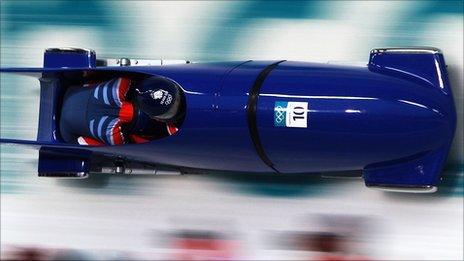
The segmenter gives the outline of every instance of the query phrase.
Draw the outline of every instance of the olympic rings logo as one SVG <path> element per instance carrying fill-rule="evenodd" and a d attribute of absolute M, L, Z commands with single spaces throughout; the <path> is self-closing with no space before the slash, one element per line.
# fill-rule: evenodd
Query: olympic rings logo
<path fill-rule="evenodd" d="M 278 107 L 275 107 L 275 121 L 278 123 L 282 123 L 282 122 L 285 118 L 285 116 L 286 112 L 284 108 L 280 106 L 276 106 Z"/>

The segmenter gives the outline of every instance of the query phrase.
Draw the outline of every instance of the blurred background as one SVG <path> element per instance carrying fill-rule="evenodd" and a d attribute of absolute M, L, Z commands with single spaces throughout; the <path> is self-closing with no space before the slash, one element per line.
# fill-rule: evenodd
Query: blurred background
<path fill-rule="evenodd" d="M 1 0 L 0 5 L 0 66 L 41 66 L 43 50 L 48 47 L 76 46 L 94 49 L 99 57 L 117 58 L 121 57 L 202 61 L 253 59 L 276 59 L 366 63 L 371 49 L 377 47 L 430 46 L 441 48 L 445 55 L 458 113 L 458 126 L 453 146 L 439 191 L 431 195 L 392 194 L 366 189 L 361 179 L 345 180 L 323 179 L 306 175 L 280 176 L 215 173 L 169 177 L 93 176 L 86 180 L 63 180 L 41 179 L 36 176 L 37 152 L 1 145 L 1 258 L 46 260 L 81 259 L 188 259 L 193 260 L 224 259 L 326 259 L 398 259 L 463 260 L 463 254 L 463 157 L 463 1 L 162 1 L 15 1 Z M 36 139 L 38 117 L 39 83 L 34 79 L 1 75 L 1 138 Z"/>

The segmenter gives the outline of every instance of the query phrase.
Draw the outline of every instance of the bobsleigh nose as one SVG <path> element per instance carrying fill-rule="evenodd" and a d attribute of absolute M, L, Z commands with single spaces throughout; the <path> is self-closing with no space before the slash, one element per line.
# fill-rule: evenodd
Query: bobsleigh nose
<path fill-rule="evenodd" d="M 276 170 L 285 173 L 318 171 L 322 169 L 330 171 L 362 169 L 371 164 L 398 160 L 438 149 L 449 143 L 455 127 L 455 114 L 454 107 L 450 102 L 451 92 L 446 88 L 437 87 L 420 79 L 414 79 L 381 73 L 365 67 L 339 67 L 291 62 L 282 62 L 269 75 L 261 88 L 256 114 L 259 136 L 264 151 Z"/>
<path fill-rule="evenodd" d="M 300 99 L 296 102 L 282 101 L 282 97 L 275 97 L 266 96 L 261 101 L 262 107 L 258 112 L 259 132 L 265 150 L 277 170 L 283 172 L 296 172 L 304 168 L 308 172 L 317 171 L 322 168 L 332 170 L 361 169 L 370 163 L 393 160 L 436 149 L 448 142 L 448 134 L 454 123 L 450 118 L 446 110 L 422 102 L 400 99 L 363 99 L 341 100 L 334 97 L 315 97 L 305 100 Z M 306 116 L 299 120 L 300 114 L 299 110 L 305 111 Z M 269 107 L 264 108 L 265 104 Z"/>

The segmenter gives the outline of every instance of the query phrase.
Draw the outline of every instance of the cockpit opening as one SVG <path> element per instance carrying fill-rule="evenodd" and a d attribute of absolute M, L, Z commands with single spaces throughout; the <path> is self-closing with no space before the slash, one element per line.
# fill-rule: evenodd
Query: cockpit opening
<path fill-rule="evenodd" d="M 101 80 L 88 80 L 78 84 L 72 84 L 64 91 L 58 123 L 61 136 L 66 143 L 78 143 L 82 145 L 120 145 L 130 143 L 142 143 L 174 135 L 179 129 L 185 115 L 185 99 L 181 87 L 175 82 L 168 78 L 159 76 L 143 77 L 118 76 Z"/>

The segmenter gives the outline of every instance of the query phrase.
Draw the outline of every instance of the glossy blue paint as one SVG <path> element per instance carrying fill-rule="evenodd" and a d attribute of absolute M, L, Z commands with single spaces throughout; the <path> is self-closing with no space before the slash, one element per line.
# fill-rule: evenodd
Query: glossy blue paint
<path fill-rule="evenodd" d="M 193 168 L 259 172 L 300 173 L 364 169 L 364 178 L 368 186 L 413 187 L 435 186 L 439 181 L 440 173 L 452 142 L 456 123 L 456 114 L 442 53 L 435 49 L 378 49 L 371 53 L 368 66 L 350 66 L 282 61 L 248 61 L 141 67 L 99 67 L 83 65 L 72 68 L 30 68 L 2 69 L 2 72 L 36 73 L 56 77 L 71 72 L 115 73 L 160 75 L 174 80 L 181 86 L 186 98 L 187 108 L 185 121 L 176 135 L 144 144 L 128 144 L 120 146 L 86 147 L 86 151 L 123 157 L 140 161 Z M 81 146 L 61 143 L 58 135 L 49 134 L 56 128 L 57 109 L 59 105 L 55 97 L 65 87 L 62 82 L 53 86 L 56 93 L 42 89 L 39 138 L 37 142 L 2 140 L 3 143 L 20 143 L 38 147 L 42 146 L 83 150 Z M 291 127 L 281 124 L 275 124 L 275 106 L 301 101 L 307 105 L 306 122 L 299 127 Z"/>

